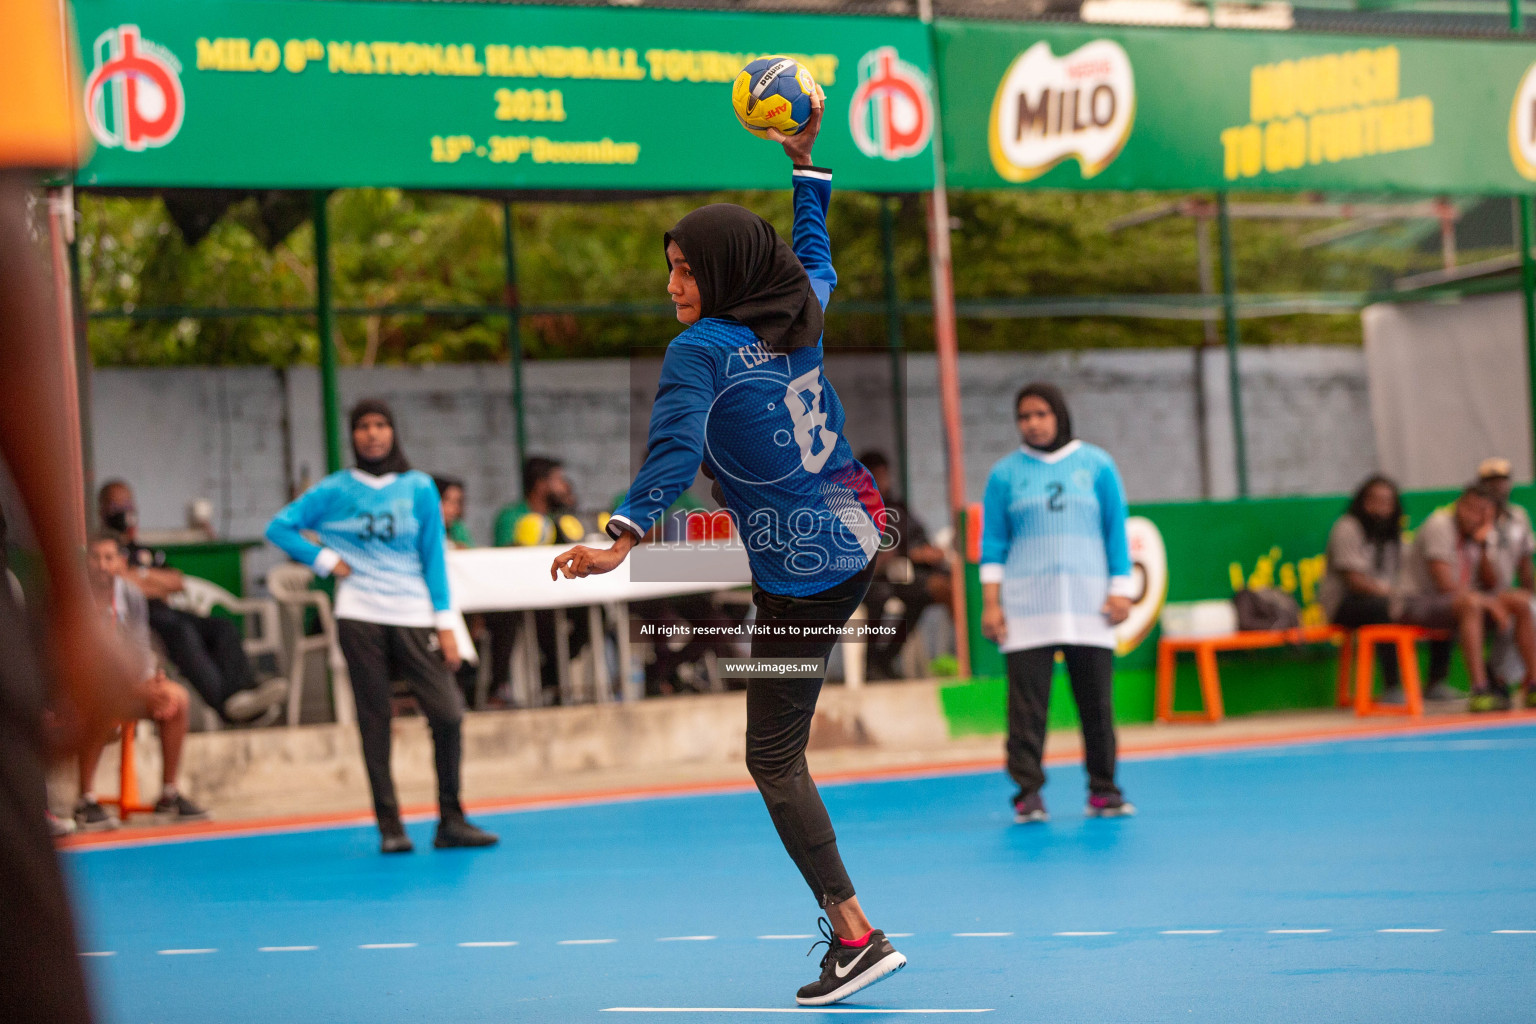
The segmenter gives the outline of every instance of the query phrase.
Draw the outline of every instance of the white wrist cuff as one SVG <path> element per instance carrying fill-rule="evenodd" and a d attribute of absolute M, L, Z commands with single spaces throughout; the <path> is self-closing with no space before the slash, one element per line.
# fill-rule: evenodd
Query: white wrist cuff
<path fill-rule="evenodd" d="M 979 566 L 979 574 L 980 582 L 984 584 L 1001 584 L 1004 580 L 1004 572 L 1005 568 L 1002 563 L 986 563 Z"/>
<path fill-rule="evenodd" d="M 460 613 L 452 608 L 448 610 L 434 612 L 435 627 L 439 630 L 454 630 L 460 618 Z"/>
<path fill-rule="evenodd" d="M 1135 580 L 1131 575 L 1110 577 L 1108 591 L 1109 596 L 1134 599 L 1136 595 Z"/>
<path fill-rule="evenodd" d="M 334 550 L 324 547 L 315 558 L 311 567 L 319 577 L 329 577 L 341 560 L 340 555 Z"/>

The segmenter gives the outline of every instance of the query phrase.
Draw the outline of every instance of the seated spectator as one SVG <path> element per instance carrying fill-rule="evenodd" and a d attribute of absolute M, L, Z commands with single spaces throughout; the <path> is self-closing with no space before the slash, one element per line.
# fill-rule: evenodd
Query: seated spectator
<path fill-rule="evenodd" d="M 439 496 L 445 530 L 447 546 L 452 549 L 463 550 L 477 546 L 463 521 L 464 499 L 464 486 L 462 481 L 454 477 L 434 475 L 433 480 Z M 455 679 L 463 694 L 467 708 L 475 708 L 478 685 L 478 666 L 465 659 L 454 673 Z M 479 649 L 488 637 L 484 617 L 479 615 L 465 615 L 466 629 Z"/>
<path fill-rule="evenodd" d="M 1319 601 L 1331 623 L 1350 629 L 1393 622 L 1393 597 L 1403 563 L 1401 538 L 1404 516 L 1400 493 L 1394 481 L 1379 475 L 1367 479 L 1356 491 L 1346 511 L 1331 528 L 1326 551 L 1327 569 L 1319 590 Z M 1450 646 L 1444 643 L 1431 649 L 1429 680 L 1423 699 L 1434 701 L 1460 700 L 1464 695 L 1444 682 L 1449 670 Z M 1400 682 L 1395 648 L 1383 645 L 1376 650 L 1383 683 L 1382 703 L 1403 704 L 1406 699 Z"/>
<path fill-rule="evenodd" d="M 1501 458 L 1489 458 L 1480 463 L 1478 470 L 1479 484 L 1498 504 L 1490 542 L 1491 577 L 1481 589 L 1492 594 L 1512 588 L 1530 601 L 1536 593 L 1536 538 L 1529 515 L 1523 506 L 1510 501 L 1513 485 L 1509 460 Z M 1495 638 L 1489 661 L 1491 674 L 1497 675 L 1499 670 L 1508 670 L 1510 674 L 1524 672 L 1524 665 L 1508 631 Z M 1536 707 L 1536 691 L 1526 686 L 1522 690 L 1525 707 Z"/>
<path fill-rule="evenodd" d="M 281 704 L 288 695 L 288 681 L 277 677 L 258 682 L 244 649 L 241 629 L 234 621 L 216 616 L 200 616 L 171 608 L 165 600 L 185 588 L 182 572 L 165 566 L 165 555 L 137 543 L 137 512 L 133 492 L 124 481 L 114 480 L 102 485 L 98 495 L 98 513 L 103 528 L 123 538 L 129 578 L 148 600 L 149 627 L 159 639 L 169 659 L 204 700 L 225 721 L 235 723 L 255 720 Z"/>
<path fill-rule="evenodd" d="M 117 536 L 104 533 L 93 536 L 88 545 L 88 576 L 97 608 L 121 631 L 143 659 L 142 681 L 137 688 L 138 715 L 157 722 L 162 751 L 163 790 L 153 810 L 161 821 L 192 821 L 205 819 L 208 813 L 178 792 L 176 781 L 182 749 L 188 728 L 190 703 L 187 693 L 163 674 L 150 647 L 148 602 L 142 592 L 124 577 L 127 566 Z M 98 737 L 84 742 L 78 759 L 80 795 L 74 811 L 75 823 L 84 832 L 116 827 L 117 822 L 98 802 L 92 788 L 102 751 L 110 737 Z"/>
<path fill-rule="evenodd" d="M 439 494 L 447 539 L 450 547 L 457 549 L 468 549 L 476 546 L 473 537 L 464 521 L 464 509 L 465 493 L 463 481 L 453 477 L 434 475 L 433 479 Z"/>
<path fill-rule="evenodd" d="M 888 513 L 881 546 L 876 555 L 876 573 L 865 600 L 870 620 L 877 621 L 882 618 L 885 605 L 893 596 L 903 605 L 901 628 L 895 639 L 869 643 L 867 657 L 870 679 L 899 677 L 895 662 L 905 641 L 926 609 L 935 604 L 949 606 L 951 601 L 951 581 L 948 561 L 943 550 L 932 544 L 922 523 L 911 512 L 904 500 L 896 495 L 889 460 L 881 451 L 866 451 L 858 459 L 871 473 L 883 499 Z"/>
<path fill-rule="evenodd" d="M 524 461 L 522 476 L 523 500 L 503 506 L 495 521 L 494 542 L 497 547 L 541 545 L 582 541 L 587 530 L 576 515 L 577 501 L 576 491 L 559 460 L 548 456 L 531 456 Z M 510 662 L 519 613 L 490 613 L 485 618 L 491 634 L 492 693 L 503 694 L 510 680 Z M 543 610 L 535 613 L 537 639 L 541 658 L 541 683 L 548 703 L 559 703 L 556 622 L 555 611 Z M 572 658 L 581 652 L 589 641 L 590 627 L 584 609 L 570 609 L 566 614 L 569 625 L 568 648 Z"/>
<path fill-rule="evenodd" d="M 584 538 L 587 529 L 576 515 L 577 496 L 560 460 L 545 456 L 530 456 L 525 460 L 522 472 L 523 500 L 504 506 L 498 513 L 494 528 L 494 546 L 526 546 L 578 542 Z"/>
<path fill-rule="evenodd" d="M 1393 608 L 1396 620 L 1428 628 L 1452 630 L 1461 646 L 1471 686 L 1469 709 L 1478 712 L 1506 709 L 1511 705 L 1507 688 L 1488 674 L 1484 646 L 1489 631 L 1513 630 L 1514 640 L 1527 667 L 1523 688 L 1529 693 L 1532 681 L 1531 666 L 1536 665 L 1536 628 L 1529 599 L 1519 591 L 1492 589 L 1497 573 L 1492 556 L 1497 551 L 1492 541 L 1498 504 L 1490 492 L 1477 485 L 1466 488 L 1452 509 L 1436 511 L 1420 526 L 1405 557 L 1400 592 Z"/>

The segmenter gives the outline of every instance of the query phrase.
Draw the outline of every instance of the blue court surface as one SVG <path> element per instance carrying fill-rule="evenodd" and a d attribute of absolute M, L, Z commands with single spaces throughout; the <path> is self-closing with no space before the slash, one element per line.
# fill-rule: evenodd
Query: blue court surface
<path fill-rule="evenodd" d="M 482 816 L 504 839 L 494 851 L 431 851 L 431 822 L 413 826 L 415 856 L 381 858 L 372 828 L 346 828 L 72 852 L 66 856 L 84 919 L 84 946 L 105 1020 L 114 1024 L 271 1024 L 428 1022 L 774 1020 L 783 1012 L 873 1020 L 950 1019 L 950 1011 L 986 1011 L 974 1019 L 1095 1024 L 1127 1022 L 1536 1021 L 1536 726 L 1525 724 L 1125 761 L 1121 781 L 1142 814 L 1127 821 L 1084 820 L 1080 767 L 1056 767 L 1046 792 L 1055 820 L 1044 826 L 1012 826 L 1007 779 L 994 772 L 841 784 L 823 788 L 854 880 L 871 916 L 909 957 L 909 968 L 832 1010 L 794 1010 L 793 990 L 816 975 L 816 909 L 753 792 L 732 792 Z"/>

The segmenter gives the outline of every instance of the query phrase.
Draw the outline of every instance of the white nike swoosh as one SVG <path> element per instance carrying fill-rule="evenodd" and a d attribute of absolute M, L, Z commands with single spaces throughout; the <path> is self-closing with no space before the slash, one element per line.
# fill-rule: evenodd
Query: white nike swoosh
<path fill-rule="evenodd" d="M 859 962 L 869 951 L 871 946 L 867 945 L 856 957 L 845 966 L 834 964 L 834 972 L 839 979 L 846 978 L 848 975 Z"/>

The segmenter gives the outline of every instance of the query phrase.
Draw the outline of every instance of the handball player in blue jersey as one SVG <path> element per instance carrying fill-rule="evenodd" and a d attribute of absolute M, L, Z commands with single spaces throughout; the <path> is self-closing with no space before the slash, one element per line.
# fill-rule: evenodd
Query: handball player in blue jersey
<path fill-rule="evenodd" d="M 459 800 L 464 700 L 452 674 L 459 666 L 446 566 L 446 537 L 437 487 L 430 476 L 411 468 L 399 446 L 390 409 L 383 401 L 364 399 L 349 414 L 355 467 L 330 474 L 280 511 L 267 528 L 267 539 L 294 559 L 338 580 L 335 604 L 338 641 L 347 664 L 383 853 L 409 853 L 414 847 L 404 829 L 390 770 L 392 680 L 404 679 L 428 721 L 433 736 L 440 819 L 433 844 L 438 848 L 494 845 L 497 837 L 468 823 Z"/>
<path fill-rule="evenodd" d="M 886 513 L 870 473 L 854 459 L 844 432 L 844 409 L 823 372 L 823 310 L 836 283 L 826 225 L 832 173 L 811 163 L 811 151 L 823 114 L 819 93 L 806 129 L 792 138 L 773 133 L 793 162 L 794 224 L 792 250 L 764 219 L 730 203 L 705 206 L 684 217 L 664 238 L 669 290 L 679 321 L 688 327 L 668 345 L 650 421 L 647 458 L 606 528 L 615 543 L 607 550 L 576 545 L 556 558 L 550 575 L 576 578 L 614 570 L 695 477 L 702 462 L 747 549 L 760 626 L 792 622 L 842 626 L 861 602 L 870 582 Z M 866 918 L 839 854 L 832 825 L 806 764 L 805 749 L 823 674 L 793 678 L 749 679 L 746 761 L 785 847 L 831 922 L 821 922 L 828 945 L 820 979 L 799 989 L 797 1003 L 814 1006 L 836 1002 L 903 967 L 907 961 Z M 756 636 L 751 655 L 825 661 L 836 639 L 768 640 Z"/>

